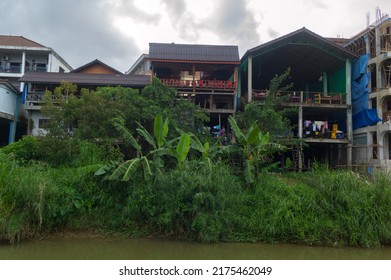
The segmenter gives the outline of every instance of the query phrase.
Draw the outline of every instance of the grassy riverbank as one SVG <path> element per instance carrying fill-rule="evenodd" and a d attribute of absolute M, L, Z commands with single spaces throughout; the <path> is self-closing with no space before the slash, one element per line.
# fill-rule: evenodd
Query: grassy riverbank
<path fill-rule="evenodd" d="M 16 242 L 52 232 L 75 230 L 97 231 L 107 233 L 120 233 L 130 235 L 153 235 L 205 242 L 230 241 L 250 241 L 283 242 L 319 245 L 372 247 L 391 244 L 391 178 L 389 174 L 379 173 L 370 178 L 350 171 L 333 171 L 320 167 L 309 173 L 264 173 L 257 177 L 255 184 L 249 186 L 228 166 L 222 163 L 209 165 L 199 161 L 189 161 L 167 171 L 149 181 L 142 181 L 141 175 L 137 174 L 128 182 L 106 180 L 93 175 L 99 165 L 98 160 L 86 166 L 57 168 L 37 162 L 21 163 L 8 155 L 0 154 L 0 238 L 2 242 Z"/>

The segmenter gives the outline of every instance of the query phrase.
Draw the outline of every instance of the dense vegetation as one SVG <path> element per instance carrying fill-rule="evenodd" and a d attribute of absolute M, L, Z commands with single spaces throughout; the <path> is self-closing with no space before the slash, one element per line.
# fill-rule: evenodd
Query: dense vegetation
<path fill-rule="evenodd" d="M 200 109 L 178 101 L 158 109 L 146 100 L 142 110 L 152 112 L 130 115 L 133 111 L 125 106 L 120 110 L 110 101 L 113 97 L 127 99 L 129 93 L 137 95 L 131 98 L 142 100 L 144 95 L 155 93 L 162 104 L 171 91 L 155 81 L 144 93 L 127 92 L 123 89 L 102 89 L 95 92 L 89 91 L 86 96 L 63 103 L 61 109 L 48 104 L 47 111 L 58 120 L 50 134 L 42 138 L 27 137 L 0 150 L 0 239 L 4 242 L 14 242 L 57 231 L 71 230 L 80 231 L 96 231 L 103 234 L 118 233 L 134 236 L 152 235 L 206 242 L 229 241 L 264 241 L 336 246 L 360 246 L 364 247 L 391 245 L 391 174 L 379 172 L 370 176 L 347 170 L 331 170 L 325 165 L 318 165 L 310 172 L 292 173 L 276 168 L 271 155 L 287 148 L 274 142 L 275 138 L 255 123 L 240 128 L 236 119 L 229 119 L 236 140 L 225 147 L 197 132 L 194 125 L 205 117 Z M 199 117 L 193 119 L 194 115 L 184 114 L 180 122 L 172 119 L 182 105 L 189 111 L 196 111 Z M 95 114 L 102 125 L 99 136 L 87 128 Z M 96 109 L 88 100 L 93 100 L 100 108 Z M 75 128 L 70 134 L 69 126 Z"/>

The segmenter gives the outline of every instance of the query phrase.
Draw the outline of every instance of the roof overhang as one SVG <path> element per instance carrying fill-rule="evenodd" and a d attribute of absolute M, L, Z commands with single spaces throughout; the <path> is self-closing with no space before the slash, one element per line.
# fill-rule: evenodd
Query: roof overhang
<path fill-rule="evenodd" d="M 75 84 L 81 86 L 119 86 L 137 88 L 142 88 L 150 83 L 150 76 L 142 75 L 128 75 L 120 74 L 122 75 L 102 74 L 92 74 L 70 73 L 60 73 L 38 72 L 28 72 L 18 80 L 21 82 L 24 82 L 56 85 L 64 81 Z"/>

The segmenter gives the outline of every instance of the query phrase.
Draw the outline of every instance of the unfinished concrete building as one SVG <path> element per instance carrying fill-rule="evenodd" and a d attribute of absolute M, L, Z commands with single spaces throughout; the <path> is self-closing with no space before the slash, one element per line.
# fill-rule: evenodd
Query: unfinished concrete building
<path fill-rule="evenodd" d="M 353 117 L 353 160 L 355 165 L 363 165 L 371 167 L 378 167 L 390 170 L 391 166 L 391 90 L 390 86 L 391 82 L 391 19 L 388 15 L 379 16 L 375 23 L 371 24 L 364 30 L 354 37 L 346 44 L 345 48 L 364 58 L 362 67 L 365 67 L 366 85 L 367 91 L 356 98 L 359 100 L 357 107 L 366 107 L 356 110 L 361 112 Z"/>

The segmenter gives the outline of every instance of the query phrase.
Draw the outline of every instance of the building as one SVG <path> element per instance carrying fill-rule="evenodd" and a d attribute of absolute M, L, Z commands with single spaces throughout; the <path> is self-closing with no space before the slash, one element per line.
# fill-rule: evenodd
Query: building
<path fill-rule="evenodd" d="M 32 72 L 68 72 L 72 70 L 72 67 L 60 56 L 51 48 L 45 46 L 21 36 L 16 36 L 0 35 L 0 78 L 9 80 L 14 86 L 19 87 L 19 80 L 25 73 Z"/>
<path fill-rule="evenodd" d="M 45 92 L 48 90 L 52 91 L 59 86 L 62 81 L 72 83 L 78 86 L 78 91 L 82 88 L 93 89 L 106 86 L 118 86 L 135 88 L 140 90 L 150 83 L 150 76 L 138 75 L 110 74 L 74 72 L 68 73 L 53 73 L 29 72 L 19 79 L 25 84 L 22 101 L 25 109 L 28 113 L 28 123 L 30 124 L 27 129 L 28 133 L 27 134 L 35 135 L 46 134 L 45 126 L 47 122 L 47 118 L 42 115 L 41 108 Z M 98 71 L 101 72 L 102 68 Z"/>
<path fill-rule="evenodd" d="M 391 60 L 391 19 L 388 14 L 381 16 L 379 15 L 376 21 L 361 32 L 352 38 L 345 44 L 345 48 L 359 56 L 360 56 L 360 64 L 354 79 L 361 88 L 353 96 L 353 107 L 355 110 L 353 117 L 353 157 L 355 165 L 362 165 L 372 167 L 380 167 L 390 170 L 391 166 Z"/>
<path fill-rule="evenodd" d="M 20 94 L 18 89 L 14 86 L 7 80 L 0 79 L 0 146 L 6 145 L 15 141 L 17 124 L 18 111 L 20 108 Z"/>
<path fill-rule="evenodd" d="M 149 59 L 148 58 L 148 54 L 142 54 L 137 60 L 129 69 L 130 70 L 126 71 L 126 74 L 141 75 L 151 75 L 151 64 Z"/>
<path fill-rule="evenodd" d="M 258 100 L 262 106 L 262 101 L 268 93 L 269 84 L 274 76 L 284 73 L 289 66 L 291 70 L 290 74 L 293 87 L 289 92 L 277 92 L 281 96 L 286 96 L 286 100 L 283 106 L 297 107 L 297 116 L 290 121 L 296 125 L 293 134 L 307 144 L 296 153 L 292 154 L 297 169 L 302 169 L 310 166 L 313 161 L 327 162 L 331 165 L 352 165 L 352 147 L 353 135 L 352 131 L 351 92 L 351 62 L 358 56 L 328 39 L 322 37 L 305 28 L 303 28 L 251 49 L 246 52 L 242 58 L 239 73 L 238 97 L 246 102 Z"/>
<path fill-rule="evenodd" d="M 236 106 L 237 86 L 237 71 L 240 63 L 238 46 L 216 45 L 201 45 L 150 43 L 148 58 L 151 64 L 151 74 L 160 79 L 163 84 L 177 89 L 179 97 L 188 99 L 208 111 L 210 115 L 210 126 L 214 126 L 218 125 L 226 127 L 228 116 L 234 114 Z"/>
<path fill-rule="evenodd" d="M 51 48 L 42 45 L 36 42 L 21 36 L 16 36 L 0 35 L 0 79 L 3 79 L 2 88 L 7 84 L 9 92 L 11 85 L 18 91 L 17 96 L 22 96 L 18 93 L 23 92 L 24 84 L 18 80 L 27 73 L 34 73 L 57 72 L 63 73 L 71 71 L 72 67 L 59 55 Z M 12 142 L 15 138 L 18 139 L 24 134 L 28 125 L 27 122 L 28 117 L 23 104 L 17 104 L 17 110 L 16 115 L 8 119 L 14 121 L 13 131 L 7 129 L 7 125 L 1 124 L 1 130 L 2 140 L 1 145 L 7 144 L 4 140 L 7 135 L 12 136 L 8 142 Z M 0 107 L 7 106 L 10 101 L 6 101 L 2 98 L 0 101 Z M 20 102 L 22 98 L 16 99 Z"/>

